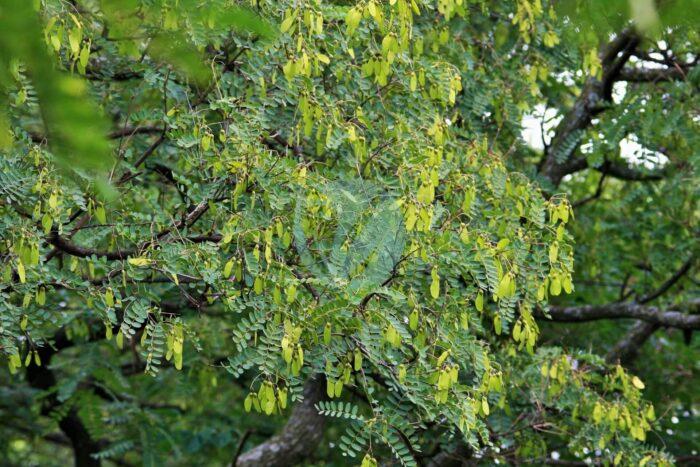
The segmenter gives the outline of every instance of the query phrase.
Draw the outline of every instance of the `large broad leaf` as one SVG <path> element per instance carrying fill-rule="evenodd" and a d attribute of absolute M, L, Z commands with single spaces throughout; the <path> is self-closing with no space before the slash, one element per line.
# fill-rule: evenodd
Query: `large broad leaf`
<path fill-rule="evenodd" d="M 49 145 L 61 167 L 82 169 L 92 174 L 100 191 L 104 194 L 111 193 L 106 180 L 106 172 L 112 161 L 111 148 L 106 136 L 109 126 L 107 121 L 96 106 L 88 98 L 86 85 L 84 81 L 60 72 L 55 68 L 41 39 L 42 31 L 38 15 L 31 9 L 31 2 L 16 2 L 9 0 L 0 0 L 2 23 L 0 30 L 0 62 L 6 71 L 14 59 L 22 63 L 33 81 L 39 99 L 41 114 L 48 138 Z M 5 71 L 0 76 L 0 84 L 5 90 L 10 83 L 11 75 Z"/>
<path fill-rule="evenodd" d="M 673 27 L 683 25 L 695 25 L 700 18 L 700 3 L 693 0 L 579 0 L 573 1 L 556 2 L 556 6 L 560 14 L 568 16 L 572 22 L 591 34 L 597 35 L 604 42 L 609 34 L 619 31 L 631 21 L 640 29 L 649 32 L 658 31 L 663 27 Z"/>
<path fill-rule="evenodd" d="M 209 1 L 204 4 L 193 0 L 184 0 L 170 4 L 157 4 L 149 10 L 136 2 L 130 1 L 125 3 L 120 0 L 103 0 L 102 9 L 111 24 L 116 24 L 120 29 L 119 35 L 134 36 L 139 37 L 145 33 L 151 37 L 147 50 L 148 54 L 172 65 L 177 70 L 183 73 L 198 85 L 206 85 L 211 78 L 211 69 L 206 63 L 202 52 L 205 44 L 194 42 L 180 27 L 185 24 L 192 24 L 207 28 L 215 33 L 228 33 L 232 31 L 252 34 L 264 39 L 273 38 L 275 30 L 270 24 L 248 9 L 219 0 Z"/>

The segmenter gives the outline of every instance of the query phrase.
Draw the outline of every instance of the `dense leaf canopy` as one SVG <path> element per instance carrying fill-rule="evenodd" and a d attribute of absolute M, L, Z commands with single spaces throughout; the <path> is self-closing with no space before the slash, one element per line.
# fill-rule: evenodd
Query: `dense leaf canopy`
<path fill-rule="evenodd" d="M 40 0 L 29 2 L 0 1 L 0 272 L 0 362 L 0 464 L 14 465 L 162 465 L 401 465 L 522 464 L 669 465 L 698 459 L 698 346 L 691 334 L 700 327 L 697 281 L 698 187 L 698 5 L 695 1 L 271 0 Z"/>

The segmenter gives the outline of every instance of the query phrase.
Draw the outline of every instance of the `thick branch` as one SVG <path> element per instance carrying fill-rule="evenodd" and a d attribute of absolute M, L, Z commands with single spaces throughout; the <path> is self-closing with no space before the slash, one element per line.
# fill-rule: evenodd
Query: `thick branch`
<path fill-rule="evenodd" d="M 209 205 L 208 201 L 202 201 L 187 215 L 185 219 L 175 223 L 173 227 L 169 227 L 156 234 L 154 239 L 143 242 L 138 248 L 120 249 L 112 251 L 104 251 L 80 246 L 61 236 L 55 230 L 45 239 L 59 250 L 74 256 L 81 257 L 103 257 L 109 260 L 122 260 L 135 255 L 167 236 L 172 232 L 192 225 L 209 209 Z M 216 237 L 206 236 L 193 237 L 192 241 L 198 241 L 202 242 L 212 240 Z"/>
<path fill-rule="evenodd" d="M 635 319 L 663 326 L 694 330 L 700 329 L 700 314 L 691 314 L 674 310 L 663 310 L 659 308 L 636 303 L 630 302 L 628 303 L 615 303 L 603 305 L 589 305 L 565 307 L 551 307 L 549 311 L 552 320 L 564 322 L 581 322 L 605 319 Z M 695 300 L 685 304 L 684 308 L 694 312 L 700 311 L 700 300 Z"/>
<path fill-rule="evenodd" d="M 143 78 L 143 73 L 135 71 L 127 70 L 119 71 L 114 73 L 110 75 L 101 73 L 101 70 L 91 68 L 87 68 L 85 77 L 89 80 L 96 81 L 126 81 L 135 79 L 139 79 Z"/>
<path fill-rule="evenodd" d="M 663 179 L 666 175 L 664 171 L 649 172 L 640 170 L 625 164 L 606 160 L 604 163 L 597 167 L 592 168 L 606 176 L 626 181 L 636 181 L 640 182 L 655 181 Z M 579 157 L 575 157 L 559 166 L 562 176 L 574 173 L 589 168 L 588 162 L 583 155 Z M 599 192 L 592 200 L 601 195 Z M 586 200 L 583 204 L 591 200 Z"/>
<path fill-rule="evenodd" d="M 606 360 L 611 363 L 619 362 L 623 364 L 628 364 L 636 358 L 640 349 L 646 341 L 660 326 L 659 324 L 642 321 L 638 321 L 628 332 L 607 354 Z M 649 303 L 665 293 L 683 277 L 692 267 L 695 261 L 695 256 L 691 256 L 679 269 L 656 290 L 638 299 L 637 302 L 641 304 Z"/>
<path fill-rule="evenodd" d="M 638 321 L 622 339 L 610 350 L 606 356 L 607 363 L 619 363 L 625 365 L 630 363 L 636 358 L 641 347 L 646 341 L 660 326 L 655 323 L 651 323 L 644 321 Z"/>
<path fill-rule="evenodd" d="M 628 181 L 653 181 L 663 179 L 665 175 L 661 172 L 648 173 L 637 170 L 629 166 L 609 161 L 605 161 L 602 165 L 596 168 L 597 171 L 615 178 Z"/>
<path fill-rule="evenodd" d="M 296 405 L 282 431 L 261 444 L 246 452 L 237 458 L 235 466 L 240 467 L 266 466 L 271 467 L 281 467 L 293 465 L 309 457 L 316 448 L 322 437 L 325 419 L 314 406 L 322 399 L 325 389 L 325 382 L 322 377 L 315 377 L 306 382 L 304 393 L 304 400 Z"/>
<path fill-rule="evenodd" d="M 584 88 L 572 108 L 564 117 L 557 127 L 554 138 L 546 153 L 540 168 L 540 173 L 549 180 L 553 185 L 558 186 L 565 175 L 582 169 L 586 167 L 585 157 L 573 157 L 579 143 L 572 144 L 571 140 L 576 138 L 577 133 L 587 128 L 596 114 L 600 113 L 611 100 L 612 87 L 620 72 L 637 46 L 640 39 L 633 30 L 625 30 L 606 46 L 601 53 L 602 75 L 601 79 L 594 77 L 589 78 Z"/>
<path fill-rule="evenodd" d="M 293 144 L 288 141 L 278 133 L 276 131 L 271 137 L 267 138 L 262 138 L 262 142 L 270 149 L 276 150 L 280 147 L 284 148 L 291 151 L 295 156 L 300 158 L 304 160 L 306 159 L 302 146 Z"/>
<path fill-rule="evenodd" d="M 108 133 L 107 137 L 110 139 L 117 139 L 131 136 L 139 134 L 159 134 L 163 132 L 163 128 L 159 128 L 150 126 L 127 126 Z M 46 135 L 39 133 L 29 133 L 30 136 L 33 142 L 40 144 L 47 141 L 48 137 Z"/>

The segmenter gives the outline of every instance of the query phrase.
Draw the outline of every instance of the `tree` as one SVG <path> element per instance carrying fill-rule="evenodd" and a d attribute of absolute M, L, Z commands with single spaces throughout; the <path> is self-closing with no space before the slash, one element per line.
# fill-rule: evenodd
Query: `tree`
<path fill-rule="evenodd" d="M 586 2 L 427 0 L 298 1 L 41 1 L 33 5 L 2 0 L 0 42 L 3 96 L 0 234 L 0 353 L 9 370 L 0 374 L 1 458 L 9 464 L 131 464 L 286 465 L 297 463 L 430 465 L 550 463 L 665 466 L 693 458 L 691 428 L 676 442 L 657 415 L 672 409 L 697 409 L 697 348 L 691 333 L 700 328 L 697 294 L 697 48 L 697 5 L 691 1 Z M 646 367 L 635 367 L 635 358 L 663 328 L 665 352 L 650 356 Z M 540 117 L 541 147 L 525 144 L 522 126 Z M 686 373 L 669 374 L 665 355 Z"/>

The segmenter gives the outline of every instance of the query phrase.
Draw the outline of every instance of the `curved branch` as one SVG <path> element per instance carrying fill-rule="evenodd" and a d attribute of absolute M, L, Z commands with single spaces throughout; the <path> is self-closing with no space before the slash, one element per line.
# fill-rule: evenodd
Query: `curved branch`
<path fill-rule="evenodd" d="M 644 304 L 652 301 L 665 293 L 689 271 L 693 265 L 695 260 L 695 256 L 691 256 L 681 267 L 678 271 L 677 271 L 655 291 L 648 294 L 639 299 L 638 303 Z"/>
<path fill-rule="evenodd" d="M 572 203 L 572 206 L 574 209 L 584 205 L 598 198 L 602 195 L 603 189 L 603 185 L 607 174 L 603 173 L 600 177 L 594 194 Z"/>
<path fill-rule="evenodd" d="M 674 310 L 663 310 L 657 307 L 643 305 L 638 303 L 631 302 L 629 303 L 615 303 L 603 305 L 588 305 L 565 307 L 554 306 L 549 308 L 549 315 L 553 321 L 568 322 L 581 322 L 605 319 L 635 319 L 663 326 L 694 330 L 700 329 L 700 314 L 691 314 Z M 700 309 L 700 299 L 685 303 L 684 308 L 696 312 Z"/>
<path fill-rule="evenodd" d="M 173 227 L 169 227 L 164 229 L 155 235 L 154 239 L 142 242 L 138 248 L 118 249 L 114 251 L 105 251 L 91 248 L 83 247 L 72 242 L 66 238 L 59 235 L 57 231 L 53 230 L 46 239 L 50 244 L 54 245 L 57 249 L 73 256 L 82 257 L 91 257 L 89 256 L 103 257 L 109 260 L 122 260 L 138 254 L 146 248 L 154 244 L 159 240 L 169 235 L 172 231 L 191 226 L 209 209 L 209 205 L 208 201 L 201 201 L 186 217 L 186 218 L 175 223 Z M 220 240 L 221 236 L 196 236 L 188 240 L 195 242 L 216 241 Z"/>
<path fill-rule="evenodd" d="M 42 367 L 31 363 L 26 370 L 26 377 L 29 385 L 48 394 L 41 402 L 41 414 L 48 417 L 61 403 L 54 389 L 57 383 L 55 373 L 50 368 L 51 359 L 57 352 L 72 345 L 64 330 L 61 330 L 54 335 L 52 346 L 46 345 L 37 349 L 42 362 Z M 85 466 L 96 467 L 101 465 L 100 460 L 92 456 L 101 450 L 100 443 L 92 438 L 89 432 L 75 409 L 71 408 L 58 422 L 59 427 L 65 436 L 69 439 L 73 449 L 75 465 L 79 467 Z"/>
<path fill-rule="evenodd" d="M 606 360 L 610 363 L 619 362 L 623 364 L 628 364 L 636 358 L 640 349 L 649 337 L 660 328 L 660 324 L 643 321 L 638 321 L 621 340 L 616 343 L 606 356 Z M 654 300 L 665 293 L 683 277 L 692 267 L 696 258 L 692 255 L 679 269 L 656 290 L 638 299 L 637 302 L 641 304 L 645 304 Z"/>
<path fill-rule="evenodd" d="M 648 173 L 641 171 L 639 171 L 629 166 L 613 162 L 606 160 L 604 163 L 594 169 L 604 174 L 621 180 L 632 181 L 652 181 L 664 179 L 664 172 L 658 172 Z"/>
<path fill-rule="evenodd" d="M 106 258 L 108 260 L 121 260 L 133 256 L 137 253 L 135 249 L 128 249 L 112 251 L 104 251 L 80 246 L 61 236 L 57 232 L 53 231 L 47 238 L 47 241 L 59 250 L 71 255 L 83 258 L 93 256 Z"/>
<path fill-rule="evenodd" d="M 631 28 L 622 32 L 601 51 L 602 78 L 598 79 L 594 77 L 589 78 L 584 88 L 572 108 L 564 117 L 555 130 L 555 135 L 539 169 L 540 173 L 557 187 L 565 175 L 581 170 L 587 166 L 585 157 L 572 157 L 579 144 L 571 144 L 571 140 L 576 137 L 577 133 L 586 129 L 590 124 L 594 116 L 604 110 L 606 105 L 611 102 L 612 87 L 620 72 L 636 48 L 640 40 L 639 36 Z"/>
<path fill-rule="evenodd" d="M 638 321 L 622 339 L 610 350 L 606 356 L 606 361 L 611 364 L 618 363 L 625 365 L 633 361 L 637 356 L 640 349 L 646 341 L 654 332 L 660 328 L 659 324 L 642 321 Z"/>

